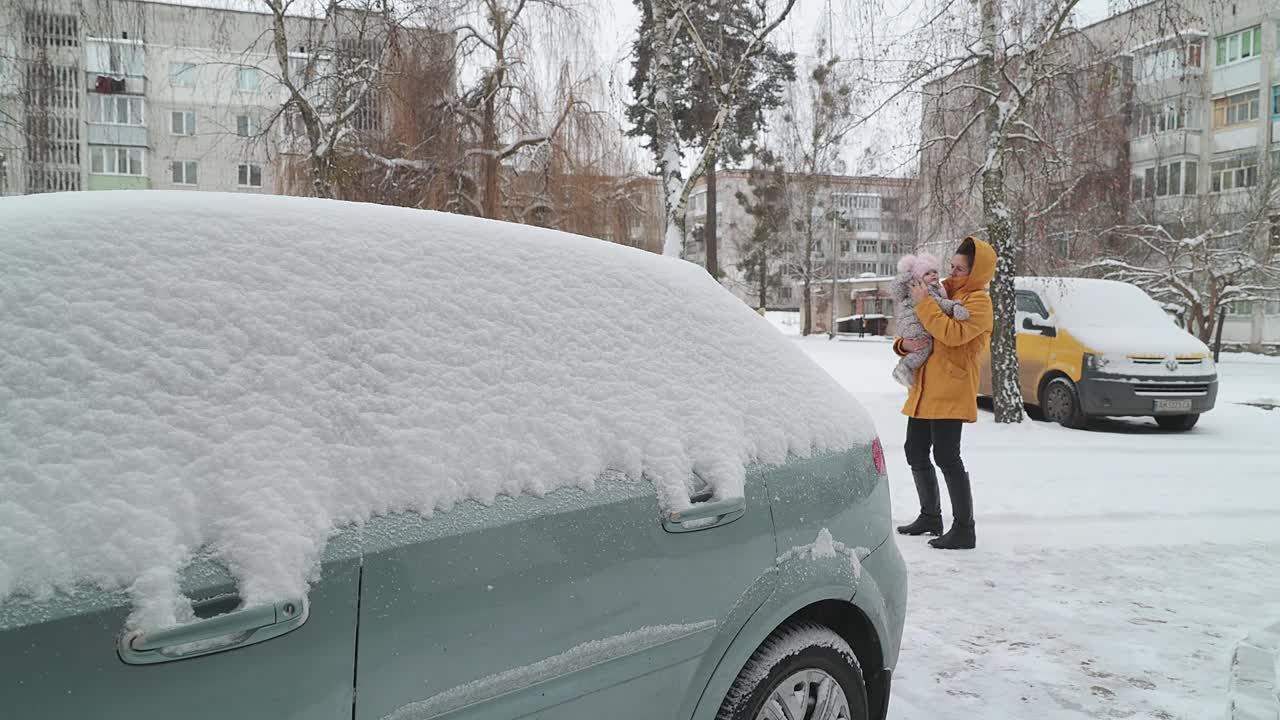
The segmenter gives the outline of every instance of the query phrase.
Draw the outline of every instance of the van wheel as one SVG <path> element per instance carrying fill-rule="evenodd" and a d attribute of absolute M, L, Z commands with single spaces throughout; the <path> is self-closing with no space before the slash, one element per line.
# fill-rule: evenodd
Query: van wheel
<path fill-rule="evenodd" d="M 1188 414 L 1186 415 L 1174 415 L 1154 416 L 1157 423 L 1163 430 L 1178 432 L 1183 432 L 1191 430 L 1198 422 L 1200 414 Z"/>
<path fill-rule="evenodd" d="M 1058 377 L 1051 380 L 1043 389 L 1041 406 L 1045 419 L 1073 429 L 1084 429 L 1087 424 L 1087 419 L 1082 411 L 1077 389 L 1070 379 L 1063 377 Z"/>
<path fill-rule="evenodd" d="M 788 623 L 774 632 L 752 656 L 729 690 L 717 716 L 719 720 L 869 720 L 866 690 L 860 667 L 852 650 L 844 639 L 828 628 L 812 623 Z"/>

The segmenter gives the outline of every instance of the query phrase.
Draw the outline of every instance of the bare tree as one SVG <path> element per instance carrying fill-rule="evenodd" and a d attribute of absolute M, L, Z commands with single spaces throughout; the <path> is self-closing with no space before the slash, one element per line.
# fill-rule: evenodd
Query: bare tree
<path fill-rule="evenodd" d="M 317 16 L 301 24 L 290 17 L 297 0 L 263 0 L 271 19 L 270 46 L 275 64 L 263 68 L 285 91 L 285 101 L 264 125 L 267 132 L 283 121 L 286 133 L 300 137 L 305 144 L 312 193 L 319 197 L 332 197 L 341 156 L 365 145 L 361 137 L 380 123 L 381 113 L 376 100 L 386 78 L 385 69 L 404 28 L 421 13 L 419 7 L 396 8 L 379 0 L 326 0 Z"/>
<path fill-rule="evenodd" d="M 475 189 L 460 188 L 459 198 L 473 207 L 457 209 L 492 218 L 503 217 L 502 178 L 504 164 L 521 154 L 549 142 L 564 126 L 572 112 L 585 103 L 574 92 L 560 93 L 560 107 L 550 113 L 535 111 L 537 104 L 527 66 L 533 45 L 528 25 L 535 15 L 551 23 L 557 18 L 572 21 L 575 16 L 569 0 L 451 0 L 448 12 L 455 18 L 450 31 L 457 39 L 456 63 L 476 69 L 475 79 L 461 88 L 446 104 L 463 130 L 466 156 L 477 160 L 480 167 Z"/>
<path fill-rule="evenodd" d="M 805 309 L 802 322 L 802 335 L 812 333 L 813 284 L 828 273 L 823 257 L 823 230 L 833 233 L 838 217 L 831 201 L 831 179 L 846 168 L 842 160 L 846 139 L 858 125 L 856 91 L 845 72 L 847 68 L 838 57 L 830 56 L 825 45 L 820 44 L 818 62 L 809 70 L 807 83 L 802 87 L 793 87 L 780 123 L 784 137 L 781 153 L 785 165 L 792 174 L 790 181 L 792 230 L 783 255 L 784 274 L 799 279 L 801 286 L 801 307 Z"/>
<path fill-rule="evenodd" d="M 1106 278 L 1132 283 L 1165 304 L 1177 308 L 1187 329 L 1206 343 L 1212 342 L 1218 324 L 1230 305 L 1239 302 L 1264 302 L 1280 298 L 1280 178 L 1264 166 L 1264 171 L 1254 178 L 1242 171 L 1242 179 L 1256 182 L 1243 202 L 1228 203 L 1209 201 L 1188 203 L 1177 216 L 1157 222 L 1139 217 L 1139 222 L 1115 227 L 1109 233 L 1119 251 L 1084 266 Z M 1151 204 L 1141 208 L 1150 214 Z"/>

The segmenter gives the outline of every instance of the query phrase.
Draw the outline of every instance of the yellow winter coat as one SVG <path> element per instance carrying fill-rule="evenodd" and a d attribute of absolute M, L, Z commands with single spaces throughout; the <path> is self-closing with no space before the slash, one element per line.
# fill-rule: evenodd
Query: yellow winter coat
<path fill-rule="evenodd" d="M 949 298 L 960 302 L 971 315 L 967 321 L 958 321 L 946 315 L 931 297 L 919 303 L 915 309 L 922 325 L 934 338 L 933 351 L 911 389 L 902 414 L 919 419 L 957 419 L 972 423 L 977 420 L 978 359 L 981 352 L 989 347 L 993 321 L 992 303 L 986 289 L 995 273 L 997 256 L 993 248 L 986 242 L 973 237 L 976 248 L 974 263 L 970 275 L 963 278 L 950 278 L 944 282 Z M 904 356 L 899 340 L 894 346 L 895 352 Z"/>

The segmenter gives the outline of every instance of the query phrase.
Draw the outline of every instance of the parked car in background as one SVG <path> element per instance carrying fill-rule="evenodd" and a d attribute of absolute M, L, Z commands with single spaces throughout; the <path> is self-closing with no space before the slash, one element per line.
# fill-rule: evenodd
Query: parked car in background
<path fill-rule="evenodd" d="M 696 267 L 639 251 L 546 230 L 426 212 L 310 199 L 149 191 L 0 198 L 0 375 L 7 411 L 0 420 L 0 707 L 10 720 L 186 718 L 288 720 L 775 718 L 884 719 L 905 616 L 906 571 L 890 530 L 889 491 L 882 448 L 863 408 L 788 341 Z"/>
<path fill-rule="evenodd" d="M 1214 408 L 1219 380 L 1209 347 L 1176 325 L 1160 305 L 1135 285 L 1096 279 L 1027 277 L 1016 279 L 1017 343 L 1022 396 L 1028 404 L 1039 408 L 1047 420 L 1078 429 L 1086 426 L 1091 418 L 1102 416 L 1149 416 L 1168 431 L 1192 430 L 1202 414 Z M 983 357 L 981 395 L 991 395 L 990 354 Z"/>

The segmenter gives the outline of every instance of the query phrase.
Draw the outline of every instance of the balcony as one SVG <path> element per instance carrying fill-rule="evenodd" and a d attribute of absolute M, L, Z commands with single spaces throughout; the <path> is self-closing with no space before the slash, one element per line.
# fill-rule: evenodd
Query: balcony
<path fill-rule="evenodd" d="M 1246 89 L 1252 86 L 1256 86 L 1261 82 L 1262 72 L 1262 59 L 1256 57 L 1229 65 L 1215 67 L 1212 72 L 1211 92 L 1215 95 Z"/>
<path fill-rule="evenodd" d="M 139 147 L 149 147 L 149 135 L 148 128 L 143 126 L 96 123 L 88 123 L 88 133 L 87 140 L 89 145 L 105 145 Z"/>
<path fill-rule="evenodd" d="M 1130 143 L 1130 162 L 1137 163 L 1167 159 L 1183 156 L 1199 156 L 1201 152 L 1202 131 L 1183 129 L 1152 134 L 1132 139 Z"/>
<path fill-rule="evenodd" d="M 1216 154 L 1254 148 L 1259 144 L 1259 133 L 1260 125 L 1255 122 L 1246 125 L 1215 131 L 1212 140 L 1212 152 Z"/>
<path fill-rule="evenodd" d="M 105 77 L 107 82 L 123 83 L 123 85 L 118 84 L 111 88 L 113 94 L 128 94 L 145 95 L 147 91 L 147 79 L 145 75 L 111 75 L 88 71 L 85 73 L 86 89 L 90 92 L 100 92 L 105 88 L 99 85 Z"/>

